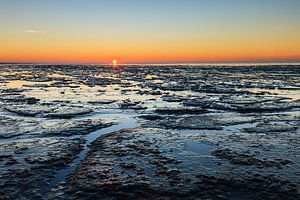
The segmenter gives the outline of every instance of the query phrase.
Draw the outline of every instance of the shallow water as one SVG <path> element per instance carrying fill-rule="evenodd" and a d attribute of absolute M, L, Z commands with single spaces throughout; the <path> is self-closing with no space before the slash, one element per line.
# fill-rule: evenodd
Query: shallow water
<path fill-rule="evenodd" d="M 192 143 L 188 143 L 187 146 L 186 150 L 189 151 L 197 153 L 201 155 L 209 155 L 212 149 L 213 150 L 215 147 L 215 145 L 201 143 L 191 142 Z"/>

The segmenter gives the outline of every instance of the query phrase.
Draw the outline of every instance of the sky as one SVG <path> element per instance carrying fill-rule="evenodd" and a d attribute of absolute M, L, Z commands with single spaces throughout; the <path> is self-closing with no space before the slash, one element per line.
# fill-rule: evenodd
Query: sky
<path fill-rule="evenodd" d="M 0 62 L 68 63 L 110 63 L 114 58 L 121 63 L 185 63 L 230 62 L 300 62 L 300 0 L 294 0 L 142 0 L 0 0 Z"/>

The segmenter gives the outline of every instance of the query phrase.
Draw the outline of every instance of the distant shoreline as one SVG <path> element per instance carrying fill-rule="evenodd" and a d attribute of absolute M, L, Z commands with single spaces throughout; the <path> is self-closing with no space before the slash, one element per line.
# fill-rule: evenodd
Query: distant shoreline
<path fill-rule="evenodd" d="M 164 65 L 168 66 L 173 65 L 185 65 L 198 66 L 196 65 L 203 66 L 212 66 L 210 65 L 219 66 L 245 66 L 245 65 L 249 66 L 268 65 L 300 65 L 300 63 L 264 63 L 248 62 L 246 63 L 130 63 L 118 64 L 121 66 L 136 65 L 146 65 L 151 66 L 160 65 Z M 107 66 L 108 65 L 112 65 L 109 63 L 40 63 L 12 62 L 0 62 L 0 65 L 5 65 L 3 64 L 11 65 L 15 64 L 22 65 L 31 65 L 29 64 L 36 65 L 103 65 Z"/>

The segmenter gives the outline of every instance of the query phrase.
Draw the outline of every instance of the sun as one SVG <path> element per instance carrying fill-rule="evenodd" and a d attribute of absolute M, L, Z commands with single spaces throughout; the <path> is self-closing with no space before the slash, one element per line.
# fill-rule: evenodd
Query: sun
<path fill-rule="evenodd" d="M 112 62 L 113 65 L 116 66 L 118 62 L 115 58 Z"/>

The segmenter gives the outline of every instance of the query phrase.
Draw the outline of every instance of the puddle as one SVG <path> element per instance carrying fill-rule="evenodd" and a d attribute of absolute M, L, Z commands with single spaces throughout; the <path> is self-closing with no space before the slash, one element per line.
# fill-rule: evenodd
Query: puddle
<path fill-rule="evenodd" d="M 186 150 L 189 151 L 203 155 L 209 155 L 211 150 L 212 151 L 215 147 L 215 145 L 207 144 L 203 143 L 191 142 L 187 144 L 187 146 Z"/>
<path fill-rule="evenodd" d="M 300 100 L 300 93 L 299 89 L 297 90 L 292 90 L 294 89 L 289 90 L 279 89 L 266 89 L 254 88 L 249 91 L 256 92 L 269 92 L 275 94 L 276 96 L 280 96 L 290 98 L 294 100 Z"/>
<path fill-rule="evenodd" d="M 207 130 L 191 129 L 175 130 L 171 129 L 171 131 L 169 128 L 169 131 L 173 133 L 186 134 L 205 134 L 212 133 L 223 134 L 226 132 L 223 130 Z"/>

